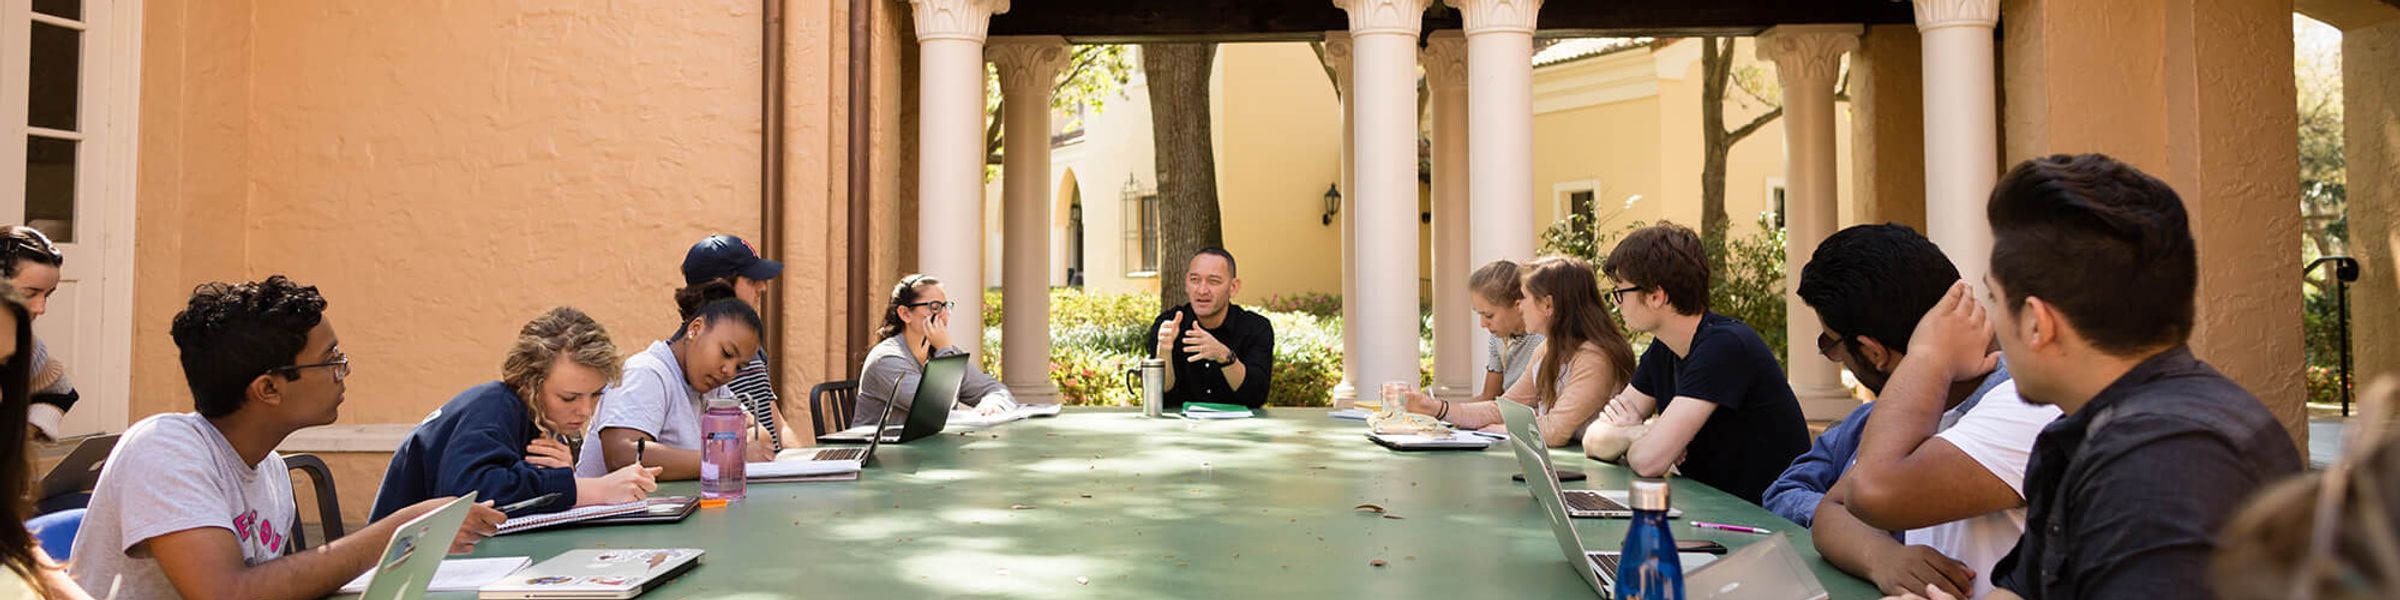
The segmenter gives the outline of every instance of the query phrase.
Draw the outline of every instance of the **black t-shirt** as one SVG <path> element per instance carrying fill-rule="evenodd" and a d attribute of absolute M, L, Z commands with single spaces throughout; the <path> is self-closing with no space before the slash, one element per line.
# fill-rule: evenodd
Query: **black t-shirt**
<path fill-rule="evenodd" d="M 1653 342 L 1642 356 L 1632 382 L 1633 388 L 1657 400 L 1656 410 L 1662 414 L 1671 402 L 1696 400 L 1718 405 L 1686 447 L 1686 457 L 1679 467 L 1683 475 L 1757 505 L 1764 491 L 1796 457 L 1807 451 L 1810 442 L 1806 422 L 1782 368 L 1757 332 L 1740 320 L 1707 312 L 1697 326 L 1686 356 L 1679 357 L 1663 342 Z"/>
<path fill-rule="evenodd" d="M 1264 316 L 1247 311 L 1238 306 L 1228 306 L 1225 320 L 1218 327 L 1205 330 L 1229 348 L 1234 359 L 1243 365 L 1245 371 L 1243 385 L 1237 390 L 1228 385 L 1220 366 L 1210 361 L 1192 362 L 1182 346 L 1180 331 L 1172 344 L 1172 355 L 1168 360 L 1168 368 L 1173 369 L 1175 386 L 1164 393 L 1164 408 L 1177 409 L 1186 402 L 1203 402 L 1233 404 L 1256 408 L 1266 404 L 1274 361 L 1274 336 L 1271 322 Z M 1166 311 L 1154 319 L 1145 338 L 1146 356 L 1156 357 L 1156 331 L 1174 315 L 1182 314 L 1182 328 L 1198 327 L 1198 320 L 1188 303 Z"/>

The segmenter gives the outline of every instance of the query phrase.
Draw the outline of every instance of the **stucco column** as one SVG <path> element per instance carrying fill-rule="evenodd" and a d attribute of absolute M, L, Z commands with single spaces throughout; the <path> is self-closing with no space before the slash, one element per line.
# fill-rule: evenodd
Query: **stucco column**
<path fill-rule="evenodd" d="M 1478 328 L 1466 282 L 1471 271 L 1470 242 L 1467 118 L 1468 106 L 1466 44 L 1463 34 L 1453 29 L 1432 33 L 1421 58 L 1432 100 L 1431 143 L 1434 244 L 1432 281 L 1435 360 L 1435 397 L 1449 400 L 1472 398 L 1478 391 L 1482 358 L 1475 333 Z"/>
<path fill-rule="evenodd" d="M 1416 44 L 1423 12 L 1430 0 L 1334 0 L 1348 13 L 1352 40 L 1352 95 L 1354 99 L 1355 196 L 1357 235 L 1352 239 L 1358 294 L 1344 300 L 1357 305 L 1357 320 L 1344 326 L 1357 328 L 1357 351 L 1348 357 L 1357 363 L 1355 384 L 1370 391 L 1386 382 L 1409 382 L 1413 387 L 1420 379 L 1417 345 L 1418 281 L 1418 192 L 1417 183 Z"/>
<path fill-rule="evenodd" d="M 2351 229 L 2349 252 L 2362 263 L 2360 280 L 2353 284 L 2351 301 L 2354 381 L 2360 391 L 2377 376 L 2400 376 L 2400 313 L 2400 228 L 2400 15 L 2366 26 L 2343 27 L 2343 70 L 2348 207 Z"/>
<path fill-rule="evenodd" d="M 1050 351 L 1047 323 L 1049 313 L 1047 265 L 1049 256 L 1051 99 L 1054 82 L 1069 53 L 1064 39 L 1054 35 L 997 39 L 988 49 L 989 59 L 996 65 L 1004 99 L 1003 232 L 1005 253 L 1003 257 L 1003 326 L 1002 379 L 1021 403 L 1056 403 L 1057 390 L 1048 376 Z"/>
<path fill-rule="evenodd" d="M 1331 392 L 1333 407 L 1348 408 L 1357 396 L 1357 330 L 1357 287 L 1354 245 L 1357 189 L 1355 182 L 1355 108 L 1351 72 L 1351 39 L 1348 32 L 1327 32 L 1323 59 L 1336 75 L 1337 97 L 1341 104 L 1342 123 L 1340 167 L 1338 187 L 1341 194 L 1337 218 L 1340 231 L 1343 342 L 1342 379 Z"/>
<path fill-rule="evenodd" d="M 1795 293 L 1800 272 L 1819 243 L 1835 230 L 1838 192 L 1834 93 L 1843 55 L 1857 48 L 1860 25 L 1808 25 L 1773 27 L 1757 38 L 1757 56 L 1774 63 L 1782 88 L 1787 149 L 1786 282 L 1788 368 L 1792 387 L 1809 419 L 1839 418 L 1857 405 L 1840 383 L 1838 366 L 1817 356 L 1815 342 L 1822 328 L 1813 311 Z"/>
<path fill-rule="evenodd" d="M 1503 259 L 1526 263 L 1534 254 L 1532 159 L 1532 37 L 1543 0 L 1443 0 L 1462 14 L 1468 49 L 1470 110 L 1468 120 L 1472 238 L 1470 264 L 1479 265 Z M 1478 344 L 1488 334 L 1476 334 Z"/>
<path fill-rule="evenodd" d="M 1923 63 L 1925 211 L 1929 237 L 1947 254 L 1966 280 L 1980 282 L 1988 269 L 1992 238 L 1984 210 L 1998 173 L 1997 102 L 1993 34 L 2000 12 L 1998 0 L 1913 0 L 1922 42 Z"/>
<path fill-rule="evenodd" d="M 972 353 L 980 350 L 983 277 L 982 239 L 983 215 L 984 43 L 990 15 L 1006 12 L 1010 0 L 911 0 L 920 48 L 919 175 L 918 270 L 942 280 L 955 309 L 949 317 L 952 343 Z"/>

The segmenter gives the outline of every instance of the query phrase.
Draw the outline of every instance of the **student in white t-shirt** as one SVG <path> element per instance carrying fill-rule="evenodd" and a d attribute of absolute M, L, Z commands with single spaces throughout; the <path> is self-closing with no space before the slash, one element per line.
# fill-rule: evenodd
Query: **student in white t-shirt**
<path fill-rule="evenodd" d="M 2022 483 L 2030 450 L 2042 427 L 2060 416 L 2058 408 L 2023 402 L 1992 346 L 1991 332 L 1951 326 L 1973 299 L 1966 296 L 1956 269 L 1934 244 L 1906 226 L 1888 224 L 1850 227 L 1822 241 L 1804 269 L 1796 293 L 1815 311 L 1824 327 L 1817 345 L 1826 358 L 1844 365 L 1879 398 L 1868 416 L 1850 466 L 1821 502 L 1811 529 L 1821 554 L 1839 568 L 1872 581 L 1887 594 L 1921 593 L 1930 585 L 1963 596 L 1989 593 L 1993 566 L 2014 547 L 2026 523 Z"/>
<path fill-rule="evenodd" d="M 199 287 L 170 326 L 197 412 L 161 414 L 136 423 L 125 433 L 107 461 L 75 541 L 69 571 L 79 585 L 99 598 L 318 598 L 372 568 L 398 526 L 451 500 L 433 499 L 404 508 L 356 532 L 303 553 L 287 555 L 296 521 L 290 476 L 275 448 L 296 429 L 333 423 L 342 401 L 349 367 L 317 290 L 275 275 L 263 281 L 233 285 L 214 283 Z M 472 508 L 449 550 L 463 553 L 496 530 L 504 516 L 485 502 Z"/>
<path fill-rule="evenodd" d="M 634 464 L 659 468 L 658 482 L 699 479 L 702 457 L 702 416 L 708 398 L 732 393 L 724 388 L 758 352 L 763 325 L 758 314 L 740 299 L 721 299 L 701 305 L 670 340 L 653 342 L 644 351 L 626 357 L 620 380 L 602 391 L 603 401 L 589 425 L 575 468 L 576 477 L 600 477 Z M 771 461 L 776 453 L 766 435 L 753 425 L 744 444 L 748 461 Z"/>

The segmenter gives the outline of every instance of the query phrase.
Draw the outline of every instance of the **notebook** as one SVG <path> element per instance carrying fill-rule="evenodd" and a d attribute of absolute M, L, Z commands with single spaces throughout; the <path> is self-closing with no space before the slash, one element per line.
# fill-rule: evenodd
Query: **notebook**
<path fill-rule="evenodd" d="M 1030 418 L 1055 417 L 1061 412 L 1062 406 L 1058 404 L 1027 404 L 1018 406 L 1014 409 L 987 416 L 978 414 L 975 409 L 966 409 L 954 410 L 949 418 L 949 425 L 964 428 L 976 428 L 987 427 Z"/>
<path fill-rule="evenodd" d="M 484 599 L 513 600 L 528 599 L 629 599 L 694 568 L 705 551 L 697 549 L 584 549 L 569 551 L 481 588 L 477 597 Z"/>
<path fill-rule="evenodd" d="M 1208 420 L 1241 419 L 1255 417 L 1254 412 L 1250 409 L 1239 405 L 1199 402 L 1188 402 L 1183 405 L 1181 413 L 1183 418 L 1189 419 Z"/>
<path fill-rule="evenodd" d="M 1494 438 L 1465 431 L 1454 431 L 1446 435 L 1435 435 L 1392 433 L 1369 433 L 1365 436 L 1379 445 L 1398 451 L 1451 450 L 1482 450 L 1490 446 L 1495 442 Z"/>
<path fill-rule="evenodd" d="M 499 557 L 501 558 L 451 559 L 441 561 L 428 586 L 428 592 L 474 592 L 486 585 L 497 582 L 532 563 L 529 557 Z M 375 573 L 371 571 L 344 585 L 337 594 L 363 594 Z"/>
<path fill-rule="evenodd" d="M 594 518 L 567 524 L 574 526 L 590 526 L 632 524 L 669 523 L 678 522 L 689 516 L 698 506 L 698 498 L 694 496 L 649 497 L 647 510 Z"/>
<path fill-rule="evenodd" d="M 502 523 L 496 535 L 505 535 L 559 525 L 613 516 L 647 511 L 651 509 L 651 501 L 646 499 L 623 503 L 587 506 L 561 512 L 510 518 Z"/>

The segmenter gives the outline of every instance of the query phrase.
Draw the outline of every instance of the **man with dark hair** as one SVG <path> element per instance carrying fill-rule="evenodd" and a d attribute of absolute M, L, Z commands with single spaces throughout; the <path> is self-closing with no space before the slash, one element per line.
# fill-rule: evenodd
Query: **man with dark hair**
<path fill-rule="evenodd" d="M 1806 424 L 1780 364 L 1756 331 L 1741 321 L 1708 311 L 1710 273 L 1702 242 L 1691 230 L 1669 222 L 1636 230 L 1618 243 L 1602 266 L 1612 286 L 1606 290 L 1629 328 L 1653 334 L 1655 339 L 1640 360 L 1630 386 L 1610 403 L 1601 422 L 1627 428 L 1656 417 L 1647 430 L 1625 453 L 1624 461 L 1642 476 L 1657 477 L 1680 465 L 1681 474 L 1757 505 L 1765 489 L 1809 444 Z"/>
<path fill-rule="evenodd" d="M 1232 304 L 1241 287 L 1232 255 L 1226 249 L 1211 246 L 1200 250 L 1190 259 L 1184 283 L 1190 303 L 1167 309 L 1153 321 L 1154 344 L 1148 357 L 1169 357 L 1165 378 L 1164 407 L 1172 411 L 1188 402 L 1231 404 L 1255 408 L 1265 405 L 1271 384 L 1274 359 L 1273 327 L 1267 318 Z"/>
<path fill-rule="evenodd" d="M 1990 591 L 1990 567 L 2014 546 L 2023 529 L 2021 485 L 2025 462 L 2036 434 L 2060 414 L 2056 408 L 2025 403 L 1999 363 L 1956 382 L 1940 377 L 1895 378 L 1917 356 L 1909 352 L 1918 323 L 1960 284 L 1960 274 L 1936 245 L 1907 226 L 1888 224 L 1847 228 L 1822 241 L 1803 270 L 1796 293 L 1817 313 L 1824 327 L 1817 344 L 1824 357 L 1842 364 L 1879 397 L 1824 436 L 1769 489 L 1769 506 L 1811 497 L 1814 539 L 1822 555 L 1842 569 L 1872 580 L 1887 594 L 1904 594 L 1934 585 L 1951 594 L 1978 595 Z M 1888 532 L 1906 532 L 1900 542 Z"/>
<path fill-rule="evenodd" d="M 2012 553 L 1995 568 L 1996 598 L 2207 598 L 2206 569 L 2217 531 L 2247 494 L 2302 467 L 2294 442 L 2258 399 L 2199 359 L 2185 345 L 2193 326 L 2197 274 L 2196 251 L 2183 204 L 2173 189 L 2136 169 L 2102 155 L 2059 155 L 2022 162 L 1997 183 L 1986 211 L 1995 239 L 1987 285 L 1994 310 L 1987 321 L 1982 305 L 1956 291 L 1921 324 L 1901 373 L 1964 380 L 1987 362 L 1984 339 L 1995 327 L 2024 399 L 2061 408 L 2066 416 L 2042 430 L 2033 448 L 2023 488 L 2029 505 L 2025 533 Z"/>
<path fill-rule="evenodd" d="M 288 536 L 298 526 L 288 469 L 274 449 L 295 430 L 334 422 L 350 368 L 316 290 L 276 276 L 254 283 L 205 285 L 198 288 L 170 327 L 198 413 L 160 414 L 129 427 L 104 469 L 76 539 L 70 571 L 82 588 L 123 598 L 317 598 L 328 594 L 375 565 L 394 532 L 404 523 L 453 500 L 443 497 L 411 505 L 358 531 L 305 553 L 286 556 Z M 505 517 L 486 502 L 473 507 L 449 549 L 463 553 L 494 532 Z"/>

